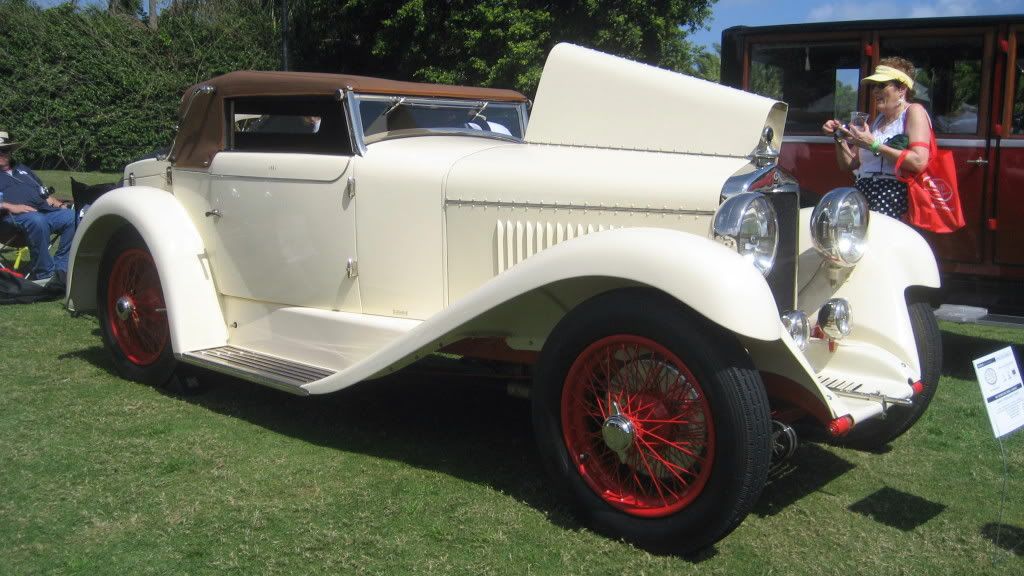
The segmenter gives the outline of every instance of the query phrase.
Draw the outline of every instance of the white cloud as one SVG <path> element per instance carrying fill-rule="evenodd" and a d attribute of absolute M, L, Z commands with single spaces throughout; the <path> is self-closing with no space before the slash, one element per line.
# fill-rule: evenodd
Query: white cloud
<path fill-rule="evenodd" d="M 908 16 L 904 8 L 893 2 L 883 1 L 872 1 L 854 4 L 847 2 L 839 2 L 820 5 L 810 11 L 807 17 L 808 22 L 822 22 L 848 20 L 881 19 L 904 18 Z"/>
<path fill-rule="evenodd" d="M 930 4 L 916 4 L 912 9 L 910 13 L 910 17 L 928 17 L 951 16 L 961 16 L 977 14 L 979 13 L 972 0 L 938 0 Z"/>

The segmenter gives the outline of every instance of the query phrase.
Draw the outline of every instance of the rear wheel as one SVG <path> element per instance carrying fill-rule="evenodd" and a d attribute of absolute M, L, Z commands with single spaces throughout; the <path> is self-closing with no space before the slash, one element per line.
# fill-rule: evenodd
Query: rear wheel
<path fill-rule="evenodd" d="M 108 246 L 101 263 L 97 299 L 99 320 L 104 341 L 112 356 L 117 372 L 124 378 L 153 385 L 164 385 L 170 381 L 177 363 L 172 354 L 166 306 L 156 265 L 146 244 L 133 229 L 117 234 Z"/>
<path fill-rule="evenodd" d="M 711 544 L 735 528 L 750 510 L 764 485 L 771 454 L 768 404 L 760 378 L 733 337 L 659 292 L 632 288 L 599 296 L 579 306 L 562 320 L 549 337 L 538 364 L 533 402 L 534 428 L 545 465 L 582 520 L 599 531 L 654 549 L 689 552 Z"/>
<path fill-rule="evenodd" d="M 941 334 L 931 306 L 925 301 L 912 295 L 908 304 L 908 311 L 921 367 L 921 382 L 923 389 L 913 399 L 913 405 L 908 407 L 898 406 L 891 407 L 884 418 L 867 421 L 856 427 L 846 436 L 837 441 L 841 444 L 849 447 L 867 450 L 877 449 L 891 442 L 911 428 L 927 409 L 936 392 L 941 370 L 942 355 Z"/>

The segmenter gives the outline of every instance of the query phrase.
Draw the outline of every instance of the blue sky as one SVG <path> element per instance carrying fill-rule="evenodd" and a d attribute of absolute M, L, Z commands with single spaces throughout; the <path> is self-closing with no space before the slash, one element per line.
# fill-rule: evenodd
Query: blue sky
<path fill-rule="evenodd" d="M 726 28 L 738 25 L 750 26 L 846 20 L 979 15 L 1024 13 L 1024 0 L 852 0 L 840 1 L 818 0 L 719 0 L 713 7 L 713 17 L 708 22 L 711 30 L 699 30 L 691 34 L 690 41 L 709 47 L 714 43 L 720 43 L 722 31 Z"/>

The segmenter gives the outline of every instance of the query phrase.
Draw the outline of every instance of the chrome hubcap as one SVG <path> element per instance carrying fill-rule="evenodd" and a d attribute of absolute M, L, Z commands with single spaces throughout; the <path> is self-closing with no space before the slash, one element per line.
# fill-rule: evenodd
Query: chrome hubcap
<path fill-rule="evenodd" d="M 122 296 L 115 302 L 115 312 L 118 318 L 123 321 L 128 319 L 134 312 L 136 308 L 134 302 L 127 296 Z"/>
<path fill-rule="evenodd" d="M 617 401 L 612 403 L 613 414 L 606 419 L 602 426 L 602 436 L 605 443 L 608 448 L 617 454 L 622 462 L 626 462 L 628 449 L 633 445 L 635 434 L 635 428 L 633 422 L 627 417 L 621 414 Z"/>

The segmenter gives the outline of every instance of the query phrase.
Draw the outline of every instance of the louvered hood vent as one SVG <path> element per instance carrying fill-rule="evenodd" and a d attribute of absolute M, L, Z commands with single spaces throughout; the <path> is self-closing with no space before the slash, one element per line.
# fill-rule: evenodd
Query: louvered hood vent
<path fill-rule="evenodd" d="M 619 228 L 623 226 L 563 223 L 513 220 L 498 220 L 495 229 L 499 273 L 504 271 L 543 250 L 561 242 L 592 233 Z"/>

